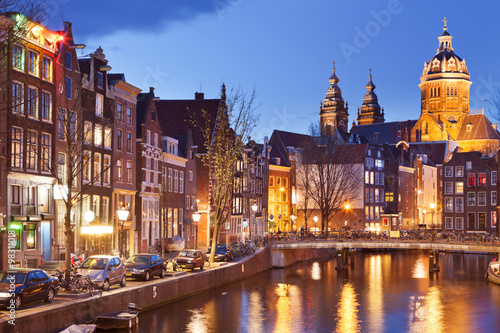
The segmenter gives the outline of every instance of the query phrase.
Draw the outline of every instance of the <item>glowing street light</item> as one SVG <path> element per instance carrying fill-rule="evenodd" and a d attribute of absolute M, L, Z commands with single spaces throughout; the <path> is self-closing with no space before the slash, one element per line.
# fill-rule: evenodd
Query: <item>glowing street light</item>
<path fill-rule="evenodd" d="M 318 218 L 319 217 L 315 216 L 314 215 L 313 220 L 315 224 L 315 230 L 317 233 L 317 229 L 316 224 L 318 220 Z"/>
<path fill-rule="evenodd" d="M 197 249 L 198 233 L 198 223 L 201 217 L 201 214 L 196 211 L 192 215 L 193 220 L 195 223 L 195 249 Z"/>
<path fill-rule="evenodd" d="M 123 259 L 124 253 L 124 224 L 125 222 L 128 218 L 130 212 L 123 205 L 122 208 L 117 210 L 117 215 L 120 222 L 121 230 L 119 239 L 120 255 Z"/>

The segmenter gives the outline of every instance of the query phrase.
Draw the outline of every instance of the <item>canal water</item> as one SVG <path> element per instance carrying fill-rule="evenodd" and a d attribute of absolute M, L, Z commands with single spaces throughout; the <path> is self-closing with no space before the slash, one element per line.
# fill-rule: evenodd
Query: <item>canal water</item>
<path fill-rule="evenodd" d="M 251 278 L 218 288 L 145 312 L 140 315 L 138 332 L 284 332 L 378 332 L 500 332 L 500 286 L 485 281 L 485 269 L 492 256 L 477 254 L 441 253 L 439 258 L 440 272 L 428 273 L 428 251 L 393 251 L 388 252 L 356 252 L 354 266 L 341 272 L 335 270 L 336 264 L 335 256 L 327 259 L 299 263 L 291 267 L 266 271 Z"/>

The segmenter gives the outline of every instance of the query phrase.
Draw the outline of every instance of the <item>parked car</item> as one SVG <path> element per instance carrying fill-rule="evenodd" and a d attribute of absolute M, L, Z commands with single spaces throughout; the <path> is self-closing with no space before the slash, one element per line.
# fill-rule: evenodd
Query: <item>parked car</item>
<path fill-rule="evenodd" d="M 202 269 L 203 271 L 205 260 L 203 253 L 199 250 L 182 250 L 176 258 L 178 264 L 181 268 L 186 269 L 191 269 L 192 271 L 197 267 L 199 267 L 201 271 Z"/>
<path fill-rule="evenodd" d="M 0 306 L 7 307 L 14 303 L 15 309 L 20 309 L 24 303 L 40 300 L 43 300 L 48 303 L 52 302 L 59 289 L 58 281 L 56 278 L 52 277 L 43 270 L 39 269 L 17 269 L 6 271 L 0 272 Z M 15 286 L 14 293 L 10 292 L 11 283 Z"/>
<path fill-rule="evenodd" d="M 229 261 L 233 260 L 234 256 L 234 254 L 231 246 L 229 245 L 216 245 L 214 261 Z M 211 249 L 209 249 L 207 253 L 205 255 L 207 259 L 207 261 L 210 256 L 210 253 Z"/>
<path fill-rule="evenodd" d="M 108 290 L 112 284 L 120 284 L 123 288 L 126 284 L 126 278 L 125 267 L 121 259 L 117 256 L 101 255 L 96 255 L 87 258 L 78 268 L 78 272 L 84 276 L 85 276 L 89 273 L 91 280 L 104 290 Z"/>
<path fill-rule="evenodd" d="M 134 255 L 128 259 L 125 263 L 126 277 L 140 278 L 148 281 L 152 277 L 156 275 L 162 278 L 165 276 L 165 264 L 163 260 L 158 255 L 145 253 L 147 254 L 138 254 Z"/>

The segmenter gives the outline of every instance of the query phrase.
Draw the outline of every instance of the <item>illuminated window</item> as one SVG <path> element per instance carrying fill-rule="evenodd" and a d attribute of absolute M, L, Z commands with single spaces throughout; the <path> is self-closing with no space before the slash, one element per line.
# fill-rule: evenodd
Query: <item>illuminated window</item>
<path fill-rule="evenodd" d="M 37 170 L 38 145 L 38 132 L 29 130 L 27 132 L 27 154 L 26 158 L 27 162 L 27 169 L 32 170 Z"/>
<path fill-rule="evenodd" d="M 90 182 L 91 168 L 90 157 L 91 155 L 90 151 L 85 150 L 83 153 L 83 182 L 86 183 Z"/>
<path fill-rule="evenodd" d="M 102 125 L 98 124 L 95 124 L 94 127 L 94 145 L 97 146 L 101 146 L 102 144 Z"/>
<path fill-rule="evenodd" d="M 463 177 L 464 173 L 463 174 L 464 170 L 464 167 L 462 166 L 458 166 L 456 167 L 455 176 L 458 177 Z"/>
<path fill-rule="evenodd" d="M 497 202 L 497 193 L 496 191 L 492 191 L 491 194 L 491 205 L 496 206 Z"/>
<path fill-rule="evenodd" d="M 103 106 L 104 102 L 103 95 L 99 94 L 96 94 L 96 107 L 95 112 L 96 116 L 101 117 L 103 117 Z"/>
<path fill-rule="evenodd" d="M 25 63 L 24 56 L 24 47 L 17 45 L 13 45 L 12 50 L 12 63 L 13 67 L 20 70 L 24 70 L 24 61 Z"/>
<path fill-rule="evenodd" d="M 104 147 L 106 148 L 111 149 L 112 130 L 111 127 L 107 127 L 106 125 L 104 133 Z"/>
<path fill-rule="evenodd" d="M 41 70 L 42 79 L 50 81 L 52 81 L 52 59 L 45 57 L 43 57 L 42 60 L 42 72 Z"/>
<path fill-rule="evenodd" d="M 13 82 L 12 85 L 12 111 L 14 112 L 21 113 L 21 115 L 24 111 L 24 94 L 23 83 Z"/>
<path fill-rule="evenodd" d="M 455 194 L 463 194 L 464 189 L 464 185 L 463 182 L 456 182 L 455 185 Z"/>
<path fill-rule="evenodd" d="M 111 159 L 110 155 L 104 155 L 103 160 L 103 181 L 104 185 L 108 185 L 110 184 L 111 162 L 110 164 Z"/>
<path fill-rule="evenodd" d="M 127 166 L 126 164 L 127 172 L 127 181 L 128 183 L 132 183 L 133 179 L 132 174 L 132 163 L 131 161 L 127 161 Z"/>
<path fill-rule="evenodd" d="M 93 175 L 94 183 L 99 185 L 101 182 L 101 154 L 99 153 L 94 153 L 94 170 Z"/>
<path fill-rule="evenodd" d="M 23 146 L 23 132 L 22 128 L 12 127 L 11 140 L 11 167 L 16 168 L 22 168 Z"/>
<path fill-rule="evenodd" d="M 467 175 L 468 179 L 468 187 L 475 187 L 476 185 L 476 178 L 475 173 L 470 173 Z"/>
<path fill-rule="evenodd" d="M 28 53 L 28 73 L 37 76 L 39 75 L 39 53 L 32 50 L 29 50 Z"/>
<path fill-rule="evenodd" d="M 51 165 L 51 149 L 52 145 L 51 140 L 51 134 L 46 133 L 42 133 L 41 140 L 41 170 L 44 171 L 50 171 Z"/>
<path fill-rule="evenodd" d="M 101 72 L 97 72 L 97 84 L 98 88 L 102 89 L 103 87 L 103 73 Z"/>
<path fill-rule="evenodd" d="M 52 107 L 52 101 L 50 92 L 42 91 L 41 98 L 41 116 L 42 120 L 43 120 L 51 121 L 51 117 L 52 111 L 51 113 Z"/>
<path fill-rule="evenodd" d="M 486 186 L 486 174 L 484 173 L 479 173 L 478 176 L 478 185 L 481 186 Z"/>
<path fill-rule="evenodd" d="M 117 178 L 118 182 L 122 182 L 123 180 L 123 175 L 122 164 L 122 160 L 120 159 L 118 159 L 116 164 L 117 170 Z"/>

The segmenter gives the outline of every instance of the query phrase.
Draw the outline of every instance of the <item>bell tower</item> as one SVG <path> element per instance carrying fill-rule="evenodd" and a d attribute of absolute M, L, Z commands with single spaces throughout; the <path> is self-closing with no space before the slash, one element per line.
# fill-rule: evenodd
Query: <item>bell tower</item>
<path fill-rule="evenodd" d="M 384 115 L 384 111 L 380 106 L 378 102 L 378 98 L 374 91 L 376 87 L 372 81 L 372 77 L 371 70 L 370 68 L 369 81 L 366 86 L 367 91 L 363 99 L 363 104 L 359 110 L 358 108 L 358 115 L 357 119 L 358 125 L 364 125 L 378 123 L 383 123 L 385 120 Z"/>
<path fill-rule="evenodd" d="M 329 79 L 330 85 L 327 91 L 326 97 L 320 105 L 320 122 L 322 134 L 333 134 L 334 130 L 337 129 L 344 132 L 348 132 L 348 105 L 344 101 L 342 97 L 341 91 L 337 84 L 340 81 L 336 75 L 335 62 L 333 62 L 333 73 Z"/>

